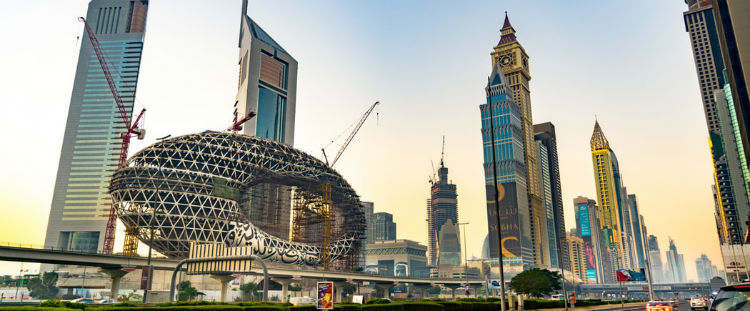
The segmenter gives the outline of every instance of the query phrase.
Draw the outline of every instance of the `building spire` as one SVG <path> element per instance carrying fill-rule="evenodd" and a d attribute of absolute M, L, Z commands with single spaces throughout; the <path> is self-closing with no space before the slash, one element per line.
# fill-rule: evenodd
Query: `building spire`
<path fill-rule="evenodd" d="M 501 38 L 498 44 L 499 45 L 510 43 L 516 41 L 515 33 L 515 29 L 512 26 L 509 20 L 508 15 L 506 10 L 505 12 L 505 16 L 504 23 L 501 29 Z"/>
<path fill-rule="evenodd" d="M 504 23 L 502 29 L 509 27 L 512 27 L 509 21 L 508 14 L 507 10 L 506 12 L 505 10 L 505 18 Z"/>
<path fill-rule="evenodd" d="M 594 130 L 590 141 L 591 149 L 596 150 L 609 149 L 609 144 L 601 129 L 597 119 L 595 122 Z"/>

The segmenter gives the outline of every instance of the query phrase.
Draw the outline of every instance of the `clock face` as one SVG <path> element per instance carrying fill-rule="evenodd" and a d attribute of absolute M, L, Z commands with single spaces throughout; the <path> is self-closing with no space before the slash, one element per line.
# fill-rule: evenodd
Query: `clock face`
<path fill-rule="evenodd" d="M 511 63 L 511 56 L 509 55 L 502 55 L 499 60 L 501 65 L 504 66 L 510 65 Z"/>

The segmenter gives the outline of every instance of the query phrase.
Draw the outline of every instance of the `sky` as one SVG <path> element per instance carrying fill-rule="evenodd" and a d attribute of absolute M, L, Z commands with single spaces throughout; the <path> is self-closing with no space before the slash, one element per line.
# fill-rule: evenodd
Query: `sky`
<path fill-rule="evenodd" d="M 671 236 L 685 259 L 688 279 L 698 280 L 693 260 L 704 253 L 721 269 L 721 257 L 713 218 L 712 175 L 706 125 L 688 36 L 682 20 L 684 1 L 577 1 L 575 6 L 565 1 L 319 1 L 250 1 L 248 13 L 299 62 L 295 146 L 319 158 L 324 145 L 329 155 L 339 149 L 348 129 L 376 99 L 381 103 L 335 166 L 364 200 L 375 202 L 375 211 L 393 213 L 399 238 L 426 242 L 426 206 L 432 162 L 439 163 L 442 139 L 445 135 L 445 163 L 458 190 L 459 221 L 467 223 L 468 257 L 479 256 L 487 229 L 480 129 L 479 105 L 485 101 L 484 85 L 491 70 L 490 53 L 499 40 L 505 10 L 530 58 L 533 123 L 551 121 L 556 127 L 566 227 L 575 227 L 572 199 L 579 195 L 596 198 L 589 142 L 596 118 L 617 155 L 628 192 L 636 195 L 649 234 L 656 235 L 664 252 Z M 75 18 L 85 16 L 88 0 L 0 2 L 0 29 L 13 29 L 2 34 L 6 47 L 0 50 L 0 142 L 0 242 L 43 244 L 78 54 L 78 39 L 84 28 Z M 150 2 L 136 106 L 149 109 L 144 120 L 148 138 L 131 144 L 131 153 L 150 145 L 158 137 L 224 129 L 231 121 L 238 74 L 238 36 L 241 1 L 155 0 Z M 18 263 L 0 263 L 0 273 L 18 272 Z"/>

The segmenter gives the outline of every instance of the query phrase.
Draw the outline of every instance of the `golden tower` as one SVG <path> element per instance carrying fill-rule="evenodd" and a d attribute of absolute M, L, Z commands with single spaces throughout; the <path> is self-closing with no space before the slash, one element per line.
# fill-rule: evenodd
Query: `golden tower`
<path fill-rule="evenodd" d="M 516 39 L 515 30 L 510 23 L 506 12 L 504 23 L 501 29 L 501 38 L 491 54 L 493 65 L 500 64 L 512 93 L 512 97 L 515 103 L 520 106 L 522 114 L 522 127 L 524 139 L 524 153 L 527 172 L 527 182 L 528 198 L 531 215 L 530 222 L 537 266 L 546 266 L 550 263 L 543 262 L 544 254 L 547 250 L 544 246 L 544 240 L 546 236 L 546 221 L 540 195 L 540 184 L 538 166 L 538 158 L 535 146 L 529 84 L 531 77 L 529 71 L 528 56 L 524 48 Z"/>
<path fill-rule="evenodd" d="M 615 256 L 618 260 L 616 266 L 625 268 L 629 267 L 623 255 L 624 253 L 621 237 L 621 231 L 622 225 L 620 222 L 619 206 L 615 188 L 614 171 L 612 163 L 612 153 L 608 141 L 604 135 L 597 121 L 595 124 L 590 143 L 595 179 L 595 183 L 599 208 L 599 218 L 600 228 L 603 232 L 603 236 L 604 244 L 615 252 Z"/>

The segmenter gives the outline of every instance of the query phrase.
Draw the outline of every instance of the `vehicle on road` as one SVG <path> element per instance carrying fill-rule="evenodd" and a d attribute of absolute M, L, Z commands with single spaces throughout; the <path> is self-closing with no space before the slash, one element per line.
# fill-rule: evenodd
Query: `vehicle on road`
<path fill-rule="evenodd" d="M 93 304 L 95 303 L 94 299 L 90 298 L 80 298 L 72 300 L 71 301 L 71 302 L 76 303 Z"/>
<path fill-rule="evenodd" d="M 708 309 L 708 304 L 706 299 L 702 297 L 691 297 L 689 301 L 690 306 L 691 310 L 701 309 L 706 310 Z"/>
<path fill-rule="evenodd" d="M 710 305 L 709 311 L 750 311 L 750 283 L 742 283 L 744 284 L 739 284 L 722 287 Z"/>
<path fill-rule="evenodd" d="M 646 311 L 678 311 L 677 304 L 671 301 L 649 301 L 646 307 Z"/>

